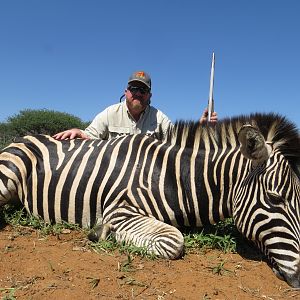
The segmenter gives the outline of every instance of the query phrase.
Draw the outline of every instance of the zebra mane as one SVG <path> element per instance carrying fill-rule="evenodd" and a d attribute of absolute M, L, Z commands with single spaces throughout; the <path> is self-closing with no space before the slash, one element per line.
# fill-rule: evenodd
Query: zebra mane
<path fill-rule="evenodd" d="M 238 116 L 221 120 L 213 127 L 202 125 L 197 121 L 186 121 L 180 120 L 175 123 L 173 128 L 168 132 L 166 140 L 171 143 L 182 147 L 193 148 L 197 146 L 197 148 L 204 148 L 204 142 L 207 141 L 211 142 L 222 147 L 225 145 L 232 146 L 239 144 L 237 136 L 241 127 L 246 124 L 250 124 L 259 129 L 266 141 L 272 144 L 274 149 L 278 149 L 286 158 L 294 168 L 300 170 L 300 140 L 299 131 L 295 124 L 289 121 L 285 117 L 272 113 L 256 113 L 254 114 Z"/>

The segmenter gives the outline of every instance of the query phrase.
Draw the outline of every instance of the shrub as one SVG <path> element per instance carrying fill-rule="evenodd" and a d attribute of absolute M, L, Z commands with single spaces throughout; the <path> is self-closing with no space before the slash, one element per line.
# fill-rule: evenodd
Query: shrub
<path fill-rule="evenodd" d="M 27 135 L 28 134 L 45 134 L 52 135 L 58 132 L 71 128 L 80 128 L 84 129 L 88 124 L 87 122 L 84 122 L 79 118 L 70 114 L 56 111 L 43 109 L 37 110 L 26 109 L 21 111 L 17 114 L 11 117 L 9 117 L 6 123 L 0 123 L 0 147 L 2 148 L 13 140 L 14 137 Z"/>

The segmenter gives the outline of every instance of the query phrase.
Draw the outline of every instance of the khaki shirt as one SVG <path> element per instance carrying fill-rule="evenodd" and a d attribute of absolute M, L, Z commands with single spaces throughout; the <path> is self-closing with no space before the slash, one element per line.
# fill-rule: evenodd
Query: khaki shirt
<path fill-rule="evenodd" d="M 94 139 L 100 138 L 101 139 L 111 139 L 123 135 L 136 134 L 140 133 L 149 135 L 161 140 L 164 139 L 168 129 L 172 124 L 168 117 L 160 111 L 152 106 L 148 106 L 142 114 L 139 120 L 136 122 L 129 112 L 125 100 L 124 102 L 110 106 L 96 116 L 92 122 L 83 132 L 91 138 Z"/>

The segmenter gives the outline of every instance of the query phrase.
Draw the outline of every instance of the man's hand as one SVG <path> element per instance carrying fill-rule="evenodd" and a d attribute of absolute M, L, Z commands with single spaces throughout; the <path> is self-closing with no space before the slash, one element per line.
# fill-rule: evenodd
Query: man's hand
<path fill-rule="evenodd" d="M 65 130 L 67 131 L 60 132 L 52 136 L 57 140 L 61 140 L 72 139 L 78 138 L 85 139 L 91 139 L 86 135 L 81 131 L 81 130 L 77 128 L 72 128 L 74 129 Z"/>
<path fill-rule="evenodd" d="M 208 109 L 206 108 L 203 112 L 203 113 L 199 121 L 201 125 L 205 125 L 203 124 L 207 123 L 208 118 Z M 218 116 L 216 112 L 213 112 L 211 116 L 210 122 L 208 122 L 209 125 L 214 125 L 216 124 L 218 120 Z"/>

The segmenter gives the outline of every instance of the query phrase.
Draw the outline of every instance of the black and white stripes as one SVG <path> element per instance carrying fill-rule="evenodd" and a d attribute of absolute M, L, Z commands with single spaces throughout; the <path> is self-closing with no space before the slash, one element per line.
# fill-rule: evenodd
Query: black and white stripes
<path fill-rule="evenodd" d="M 283 277 L 290 285 L 299 287 L 300 201 L 299 166 L 300 149 L 298 129 L 284 118 L 271 114 L 258 114 L 225 120 L 219 123 L 214 128 L 204 127 L 194 122 L 180 122 L 176 124 L 164 142 L 142 135 L 125 136 L 108 141 L 94 140 L 77 140 L 57 141 L 48 136 L 39 135 L 20 138 L 3 150 L 0 154 L 0 205 L 7 203 L 13 198 L 19 198 L 30 212 L 52 222 L 66 221 L 79 224 L 84 227 L 98 224 L 99 236 L 104 237 L 108 231 L 114 232 L 117 240 L 131 242 L 139 246 L 146 246 L 149 250 L 163 257 L 174 258 L 180 256 L 183 250 L 183 236 L 177 228 L 184 226 L 199 227 L 209 223 L 214 223 L 232 216 L 238 228 L 248 239 L 253 240 L 264 253 L 268 256 L 278 275 Z"/>

